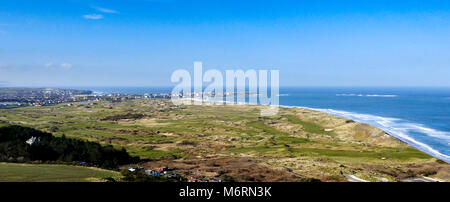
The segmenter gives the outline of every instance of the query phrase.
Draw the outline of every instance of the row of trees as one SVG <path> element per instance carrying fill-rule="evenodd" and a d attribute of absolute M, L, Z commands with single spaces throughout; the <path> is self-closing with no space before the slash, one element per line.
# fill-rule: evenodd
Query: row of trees
<path fill-rule="evenodd" d="M 30 128 L 19 126 L 9 126 L 0 128 L 0 161 L 11 161 L 11 159 L 22 159 L 22 161 L 59 161 L 66 162 L 81 161 L 96 166 L 104 168 L 117 168 L 119 165 L 131 163 L 138 161 L 138 159 L 130 156 L 124 148 L 120 150 L 113 148 L 111 145 L 107 146 L 103 146 L 98 143 L 85 141 L 76 139 L 67 138 L 63 135 L 62 137 L 56 137 L 49 133 L 47 133 Z M 35 136 L 37 141 L 30 145 L 25 142 Z"/>

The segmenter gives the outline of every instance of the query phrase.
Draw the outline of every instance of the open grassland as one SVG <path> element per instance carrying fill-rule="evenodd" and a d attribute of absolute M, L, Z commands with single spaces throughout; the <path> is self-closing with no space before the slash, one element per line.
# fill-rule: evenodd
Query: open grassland
<path fill-rule="evenodd" d="M 264 107 L 251 105 L 175 106 L 168 100 L 136 100 L 112 103 L 107 101 L 93 102 L 82 102 L 43 107 L 29 107 L 0 110 L 0 124 L 18 124 L 50 132 L 58 136 L 64 134 L 69 137 L 83 139 L 126 148 L 132 154 L 150 161 L 141 165 L 150 168 L 163 165 L 168 165 L 174 168 L 181 174 L 201 178 L 217 177 L 242 181 L 302 181 L 316 179 L 327 181 L 346 181 L 344 174 L 350 174 L 369 181 L 377 181 L 384 178 L 393 181 L 416 176 L 428 176 L 450 181 L 450 169 L 449 165 L 413 148 L 386 134 L 378 128 L 307 109 L 293 108 L 281 108 L 277 115 L 269 117 L 260 117 L 260 109 Z"/>
<path fill-rule="evenodd" d="M 6 163 L 0 163 L 0 182 L 93 182 L 104 181 L 105 178 L 112 178 L 118 180 L 120 177 L 120 173 L 112 171 L 93 168 L 84 167 L 76 166 L 58 165 L 40 164 L 28 164 Z"/>

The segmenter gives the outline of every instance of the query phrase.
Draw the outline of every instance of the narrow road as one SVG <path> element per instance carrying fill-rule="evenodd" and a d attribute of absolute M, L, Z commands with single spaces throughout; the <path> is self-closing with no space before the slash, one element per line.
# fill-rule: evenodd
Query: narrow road
<path fill-rule="evenodd" d="M 440 182 L 439 180 L 427 177 L 416 177 L 418 178 L 414 178 L 404 179 L 400 181 L 402 182 Z"/>

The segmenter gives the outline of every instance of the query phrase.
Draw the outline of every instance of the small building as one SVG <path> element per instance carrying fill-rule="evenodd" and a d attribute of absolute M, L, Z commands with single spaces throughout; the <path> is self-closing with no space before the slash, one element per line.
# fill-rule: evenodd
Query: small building
<path fill-rule="evenodd" d="M 131 172 L 140 171 L 144 170 L 144 168 L 142 167 L 133 167 L 135 168 L 131 167 L 127 169 Z"/>
<path fill-rule="evenodd" d="M 39 143 L 39 139 L 36 137 L 33 136 L 25 142 L 30 145 L 37 143 Z"/>
<path fill-rule="evenodd" d="M 164 167 L 162 167 L 158 168 L 158 171 L 161 172 L 168 171 L 168 167 L 166 166 Z"/>

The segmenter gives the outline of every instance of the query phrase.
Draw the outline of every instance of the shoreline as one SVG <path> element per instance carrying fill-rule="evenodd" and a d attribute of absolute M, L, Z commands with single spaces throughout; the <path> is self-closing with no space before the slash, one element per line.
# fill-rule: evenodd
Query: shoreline
<path fill-rule="evenodd" d="M 378 128 L 319 111 L 294 107 L 280 107 L 278 115 L 262 117 L 260 111 L 270 107 L 244 104 L 224 105 L 220 103 L 213 105 L 208 101 L 197 107 L 187 100 L 185 106 L 176 106 L 168 99 L 152 99 L 139 99 L 120 102 L 92 101 L 41 107 L 29 107 L 12 111 L 2 110 L 2 119 L 13 121 L 20 120 L 28 121 L 28 126 L 40 130 L 54 133 L 56 137 L 65 133 L 69 136 L 125 148 L 131 155 L 153 160 L 142 166 L 147 169 L 154 169 L 165 165 L 174 169 L 181 175 L 191 176 L 195 179 L 214 179 L 215 175 L 222 179 L 231 179 L 237 181 L 304 181 L 313 180 L 342 182 L 349 180 L 342 174 L 351 175 L 367 181 L 398 181 L 415 177 L 427 176 L 448 181 L 449 164 L 435 158 L 387 134 Z M 84 117 L 92 117 L 89 121 Z M 51 129 L 57 124 L 56 130 Z"/>
<path fill-rule="evenodd" d="M 373 122 L 361 120 L 361 119 L 350 117 L 336 113 L 331 112 L 334 111 L 347 113 L 356 114 L 351 112 L 343 111 L 328 109 L 318 109 L 303 107 L 298 107 L 300 108 L 312 110 L 329 114 L 335 116 L 355 121 L 356 122 L 367 124 L 374 127 L 378 128 L 384 132 L 388 135 L 399 140 L 404 143 L 412 147 L 430 155 L 436 158 L 444 161 L 450 164 L 450 156 L 444 154 L 432 148 L 428 145 L 419 141 L 408 135 L 398 131 L 395 132 L 396 128 L 390 128 L 379 123 L 374 124 Z M 360 115 L 366 115 L 375 117 L 379 117 L 379 116 L 370 115 L 366 114 L 357 114 Z M 386 117 L 380 117 L 385 119 L 391 119 Z"/>
<path fill-rule="evenodd" d="M 296 108 L 305 109 L 325 113 L 332 116 L 343 118 L 354 121 L 360 123 L 367 124 L 373 127 L 380 129 L 388 135 L 416 149 L 427 154 L 444 161 L 450 164 L 450 156 L 444 154 L 432 148 L 428 145 L 417 140 L 404 133 L 395 130 L 397 128 L 390 128 L 381 124 L 376 122 L 366 121 L 362 119 L 355 117 L 357 115 L 369 117 L 374 117 L 386 120 L 392 119 L 393 120 L 398 120 L 395 118 L 384 117 L 367 114 L 356 113 L 345 111 L 329 109 L 310 108 L 302 106 L 298 106 L 278 105 L 278 107 L 287 109 L 292 108 Z M 200 99 L 190 98 L 182 98 L 182 100 L 189 100 L 195 102 L 203 102 L 222 103 L 224 104 L 229 103 L 242 105 L 270 106 L 266 105 L 252 103 L 248 103 L 221 101 L 217 101 Z"/>

